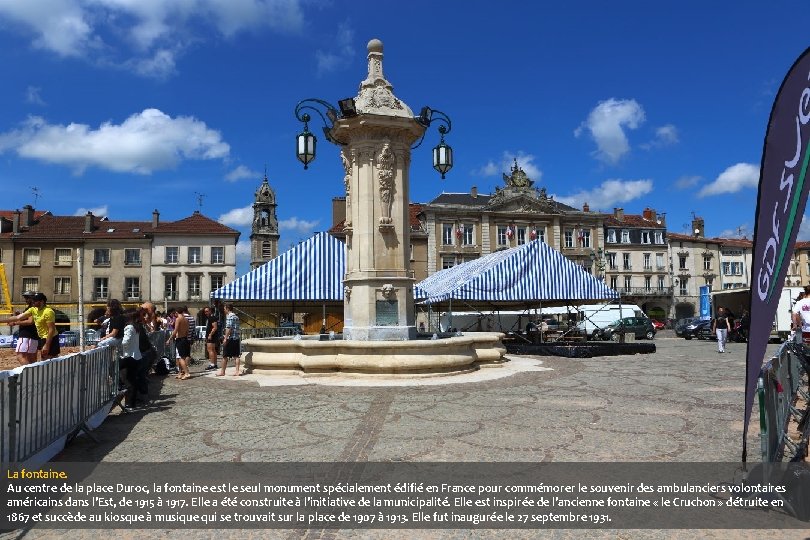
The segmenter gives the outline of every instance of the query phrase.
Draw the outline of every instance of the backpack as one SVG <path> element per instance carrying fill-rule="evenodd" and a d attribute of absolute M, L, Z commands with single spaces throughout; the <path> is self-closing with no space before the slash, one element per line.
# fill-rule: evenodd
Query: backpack
<path fill-rule="evenodd" d="M 154 373 L 157 375 L 167 375 L 171 373 L 177 373 L 177 368 L 173 360 L 166 356 L 162 356 L 155 364 L 154 369 Z"/>

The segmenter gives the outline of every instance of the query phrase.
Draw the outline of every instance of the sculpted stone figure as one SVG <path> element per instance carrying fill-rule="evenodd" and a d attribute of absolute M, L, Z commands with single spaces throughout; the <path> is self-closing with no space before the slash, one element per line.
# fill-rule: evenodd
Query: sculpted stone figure
<path fill-rule="evenodd" d="M 395 156 L 391 150 L 389 144 L 385 142 L 377 160 L 377 172 L 379 183 L 379 189 L 381 209 L 380 225 L 390 225 L 392 222 L 391 211 L 393 200 Z"/>

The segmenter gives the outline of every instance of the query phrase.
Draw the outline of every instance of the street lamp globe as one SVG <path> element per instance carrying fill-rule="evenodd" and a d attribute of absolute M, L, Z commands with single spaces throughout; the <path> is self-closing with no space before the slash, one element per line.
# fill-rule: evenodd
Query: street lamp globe
<path fill-rule="evenodd" d="M 304 165 L 304 169 L 308 169 L 308 164 L 315 159 L 316 146 L 317 138 L 308 130 L 308 126 L 307 122 L 311 119 L 308 114 L 304 114 L 302 118 L 304 122 L 304 130 L 296 136 L 297 157 Z"/>
<path fill-rule="evenodd" d="M 444 135 L 447 129 L 443 126 L 439 126 L 439 131 L 441 135 L 440 143 L 433 149 L 433 167 L 441 174 L 441 178 L 445 180 L 445 174 L 453 167 L 453 152 L 451 147 L 444 142 Z"/>

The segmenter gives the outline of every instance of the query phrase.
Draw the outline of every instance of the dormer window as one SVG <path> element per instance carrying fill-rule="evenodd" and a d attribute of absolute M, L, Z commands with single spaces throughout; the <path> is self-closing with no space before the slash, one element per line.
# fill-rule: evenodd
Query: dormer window
<path fill-rule="evenodd" d="M 621 243 L 630 243 L 630 231 L 627 229 L 622 229 L 621 234 Z"/>
<path fill-rule="evenodd" d="M 616 230 L 614 229 L 608 229 L 606 242 L 609 243 L 616 243 Z"/>

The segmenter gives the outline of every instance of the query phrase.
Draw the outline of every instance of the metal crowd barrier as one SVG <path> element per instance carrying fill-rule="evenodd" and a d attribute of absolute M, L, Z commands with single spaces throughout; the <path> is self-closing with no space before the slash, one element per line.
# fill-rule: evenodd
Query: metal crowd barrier
<path fill-rule="evenodd" d="M 33 466 L 46 462 L 62 449 L 65 443 L 82 431 L 88 433 L 101 424 L 119 395 L 119 370 L 120 348 L 105 346 L 83 352 L 22 366 L 13 370 L 0 372 L 0 420 L 2 427 L 0 434 L 0 461 L 4 467 L 13 462 L 28 462 Z M 150 332 L 150 340 L 160 358 L 172 344 L 165 346 L 166 331 Z"/>
<path fill-rule="evenodd" d="M 810 432 L 810 395 L 808 395 L 808 363 L 805 351 L 810 352 L 801 342 L 800 332 L 794 339 L 785 341 L 779 348 L 775 356 L 762 367 L 758 381 L 758 396 L 760 415 L 760 442 L 763 462 L 779 462 L 787 458 L 791 460 L 800 460 L 806 457 Z M 791 420 L 795 420 L 799 428 L 799 441 L 792 440 L 788 432 Z M 806 402 L 805 410 L 801 411 L 797 406 L 799 396 Z"/>
<path fill-rule="evenodd" d="M 106 413 L 100 419 L 95 417 L 104 409 L 112 404 L 118 394 L 118 355 L 113 347 L 106 347 L 23 366 L 11 371 L 0 372 L 0 389 L 2 428 L 0 439 L 0 460 L 5 468 L 8 463 L 32 461 L 36 464 L 47 461 L 61 449 L 65 441 L 82 431 L 88 432 L 101 423 Z"/>

